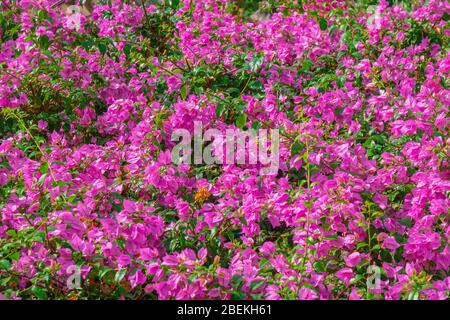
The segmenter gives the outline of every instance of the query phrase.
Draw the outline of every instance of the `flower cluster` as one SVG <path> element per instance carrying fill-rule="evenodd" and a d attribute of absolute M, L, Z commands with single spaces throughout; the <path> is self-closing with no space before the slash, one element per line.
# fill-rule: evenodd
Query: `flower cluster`
<path fill-rule="evenodd" d="M 48 0 L 3 0 L 0 9 L 0 299 L 58 298 L 73 299 L 105 298 L 148 299 L 448 299 L 450 294 L 449 197 L 450 192 L 449 143 L 450 4 L 446 0 L 382 1 L 372 8 L 363 1 L 271 1 L 267 2 L 215 0 L 151 1 L 97 0 L 90 15 L 77 17 L 77 28 L 73 28 L 72 17 Z M 171 133 L 180 128 L 194 132 L 194 121 L 206 128 L 233 129 L 280 129 L 279 172 L 260 176 L 259 164 L 173 164 Z M 76 289 L 67 284 L 78 272 L 81 282 Z"/>

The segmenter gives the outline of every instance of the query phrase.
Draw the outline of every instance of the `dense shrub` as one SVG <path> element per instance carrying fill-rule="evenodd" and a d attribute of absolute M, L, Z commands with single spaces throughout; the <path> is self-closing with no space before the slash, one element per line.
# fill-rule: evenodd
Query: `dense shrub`
<path fill-rule="evenodd" d="M 249 299 L 448 299 L 450 290 L 449 201 L 450 182 L 448 121 L 450 56 L 448 48 L 450 4 L 446 1 L 215 1 L 136 1 L 98 0 L 90 16 L 67 15 L 48 0 L 2 0 L 0 9 L 0 297 L 11 298 Z M 170 159 L 171 133 L 180 127 L 193 131 L 194 119 L 207 128 L 280 128 L 280 170 L 274 175 L 260 176 L 257 165 L 174 165 Z M 66 283 L 74 265 L 81 269 L 81 289 L 69 289 Z M 381 283 L 370 290 L 366 282 L 379 270 Z"/>

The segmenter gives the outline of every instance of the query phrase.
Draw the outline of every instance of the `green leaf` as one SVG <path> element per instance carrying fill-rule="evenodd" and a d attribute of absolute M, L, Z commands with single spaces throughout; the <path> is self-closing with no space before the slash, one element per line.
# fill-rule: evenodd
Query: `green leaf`
<path fill-rule="evenodd" d="M 124 53 L 128 59 L 131 52 L 131 45 L 127 43 L 128 44 L 125 44 L 123 48 Z"/>
<path fill-rule="evenodd" d="M 85 51 L 88 51 L 89 48 L 91 43 L 90 42 L 89 40 L 84 40 L 86 41 L 83 41 L 81 45 L 84 47 Z"/>
<path fill-rule="evenodd" d="M 124 277 L 127 271 L 127 269 L 125 268 L 123 268 L 118 271 L 117 272 L 114 279 L 115 279 L 115 282 L 119 283 Z"/>
<path fill-rule="evenodd" d="M 244 127 L 247 121 L 247 115 L 244 113 L 243 113 L 239 115 L 236 120 L 236 126 L 241 129 Z"/>
<path fill-rule="evenodd" d="M 76 194 L 74 194 L 70 195 L 67 199 L 67 202 L 74 204 L 75 204 L 76 196 L 77 198 Z"/>
<path fill-rule="evenodd" d="M 257 121 L 253 121 L 252 124 L 252 129 L 257 130 L 259 130 L 260 129 L 262 125 L 261 123 Z"/>
<path fill-rule="evenodd" d="M 365 279 L 365 276 L 361 274 L 357 274 L 354 278 L 350 280 L 350 283 L 353 284 L 358 283 L 360 281 Z"/>
<path fill-rule="evenodd" d="M 49 50 L 43 50 L 43 54 L 50 58 L 54 57 L 53 56 L 52 52 Z"/>
<path fill-rule="evenodd" d="M 268 259 L 264 259 L 259 262 L 259 267 L 262 268 L 267 264 L 270 264 L 270 261 Z"/>
<path fill-rule="evenodd" d="M 45 239 L 45 236 L 41 234 L 36 234 L 32 239 L 33 241 L 38 242 L 44 243 Z"/>
<path fill-rule="evenodd" d="M 240 98 L 234 98 L 232 102 L 236 109 L 239 113 L 243 113 L 247 105 L 245 101 Z"/>
<path fill-rule="evenodd" d="M 342 115 L 345 108 L 337 108 L 336 111 L 337 116 L 338 115 Z"/>
<path fill-rule="evenodd" d="M 382 261 L 388 262 L 388 263 L 392 262 L 392 257 L 390 251 L 386 249 L 382 249 L 384 250 L 381 250 L 380 254 Z"/>
<path fill-rule="evenodd" d="M 43 174 L 47 173 L 48 171 L 48 162 L 45 162 L 41 164 L 40 169 L 40 173 Z"/>
<path fill-rule="evenodd" d="M 232 294 L 231 299 L 234 300 L 244 300 L 245 298 L 245 293 L 243 292 L 232 292 Z"/>
<path fill-rule="evenodd" d="M 254 57 L 253 57 L 251 61 L 248 64 L 249 68 L 252 73 L 254 73 L 259 70 L 259 69 L 262 65 L 264 61 L 264 56 L 262 55 L 258 55 Z"/>
<path fill-rule="evenodd" d="M 251 294 L 249 295 L 253 298 L 251 299 L 258 300 L 263 300 L 264 298 L 264 294 L 260 293 L 256 294 Z"/>
<path fill-rule="evenodd" d="M 409 227 L 407 228 L 411 228 L 413 224 L 411 220 L 412 219 L 406 218 L 402 219 L 400 219 L 399 222 L 400 224 Z"/>
<path fill-rule="evenodd" d="M 300 70 L 301 72 L 305 72 L 309 70 L 314 64 L 314 63 L 311 59 L 307 58 L 305 58 L 302 63 L 302 65 Z"/>
<path fill-rule="evenodd" d="M 182 99 L 185 100 L 186 100 L 188 92 L 188 88 L 187 85 L 185 85 L 181 87 L 180 94 Z"/>
<path fill-rule="evenodd" d="M 43 35 L 39 37 L 39 45 L 42 49 L 47 50 L 49 47 L 49 37 L 47 35 Z"/>
<path fill-rule="evenodd" d="M 258 91 L 259 91 L 263 90 L 263 86 L 261 82 L 259 80 L 255 80 L 251 82 L 250 82 L 248 87 L 253 90 Z"/>
<path fill-rule="evenodd" d="M 0 270 L 9 270 L 11 266 L 10 262 L 9 261 L 4 259 L 5 260 L 0 260 Z"/>
<path fill-rule="evenodd" d="M 412 292 L 409 292 L 407 299 L 408 300 L 418 300 L 419 298 L 419 292 L 415 291 L 410 291 Z"/>
<path fill-rule="evenodd" d="M 321 30 L 324 31 L 327 29 L 328 25 L 327 21 L 325 20 L 327 19 L 321 18 L 319 21 L 319 25 Z"/>
<path fill-rule="evenodd" d="M 20 258 L 20 253 L 18 252 L 16 252 L 12 254 L 11 253 L 10 258 L 11 260 L 18 261 Z"/>
<path fill-rule="evenodd" d="M 231 279 L 231 284 L 233 288 L 237 289 L 241 287 L 244 281 L 244 279 L 239 275 L 234 275 Z"/>
<path fill-rule="evenodd" d="M 41 287 L 35 286 L 33 286 L 31 291 L 37 298 L 43 300 L 47 300 L 48 298 L 47 294 L 46 289 Z"/>
<path fill-rule="evenodd" d="M 356 247 L 358 249 L 368 246 L 368 243 L 362 242 L 360 243 L 358 243 Z"/>
<path fill-rule="evenodd" d="M 195 86 L 194 89 L 194 93 L 197 95 L 199 95 L 203 94 L 204 90 L 203 92 L 203 87 L 199 86 Z"/>
<path fill-rule="evenodd" d="M 125 248 L 126 244 L 126 240 L 124 238 L 120 237 L 121 238 L 117 238 L 116 241 L 116 243 L 120 246 L 118 247 Z"/>
<path fill-rule="evenodd" d="M 259 281 L 255 281 L 251 282 L 250 287 L 251 291 L 253 291 L 257 289 L 263 285 L 264 283 L 264 281 L 262 280 L 257 280 Z"/>
<path fill-rule="evenodd" d="M 322 261 L 318 261 L 313 264 L 314 271 L 315 270 L 317 272 L 324 272 L 326 271 L 326 267 L 324 263 Z"/>
<path fill-rule="evenodd" d="M 5 286 L 7 285 L 10 280 L 11 282 L 11 277 L 5 277 L 7 278 L 3 278 L 1 279 L 0 277 L 0 286 Z"/>
<path fill-rule="evenodd" d="M 99 42 L 98 45 L 99 50 L 102 55 L 104 55 L 106 53 L 107 47 L 105 43 L 103 42 Z"/>
<path fill-rule="evenodd" d="M 103 266 L 100 270 L 98 274 L 99 279 L 102 280 L 102 278 L 103 278 L 110 272 L 114 270 L 112 269 L 111 268 L 107 266 Z"/>
<path fill-rule="evenodd" d="M 295 142 L 292 144 L 291 151 L 291 155 L 295 155 L 301 152 L 304 148 L 305 147 L 301 144 L 297 142 Z"/>
<path fill-rule="evenodd" d="M 38 19 L 41 21 L 43 21 L 47 19 L 47 12 L 43 10 L 38 10 L 37 13 Z"/>
<path fill-rule="evenodd" d="M 13 238 L 17 236 L 17 234 L 16 230 L 12 229 L 9 229 L 6 233 L 7 235 Z"/>

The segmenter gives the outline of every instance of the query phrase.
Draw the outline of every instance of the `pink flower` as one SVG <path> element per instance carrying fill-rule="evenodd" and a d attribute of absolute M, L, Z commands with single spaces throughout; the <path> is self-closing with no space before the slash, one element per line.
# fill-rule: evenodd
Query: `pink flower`
<path fill-rule="evenodd" d="M 213 289 L 209 290 L 208 297 L 214 299 L 214 298 L 218 298 L 219 297 L 221 293 L 219 288 L 211 288 Z"/>
<path fill-rule="evenodd" d="M 39 120 L 38 123 L 38 128 L 42 130 L 46 130 L 48 128 L 48 124 L 47 121 Z"/>
<path fill-rule="evenodd" d="M 378 204 L 381 209 L 385 210 L 387 208 L 388 204 L 388 200 L 386 196 L 381 194 L 378 194 L 378 193 L 373 197 L 373 201 L 377 204 Z"/>
<path fill-rule="evenodd" d="M 146 277 L 140 269 L 138 269 L 135 273 L 135 274 L 129 277 L 128 278 L 128 279 L 130 282 L 132 288 L 135 288 L 137 285 L 144 284 L 147 279 Z"/>
<path fill-rule="evenodd" d="M 394 238 L 395 237 L 388 236 L 383 242 L 383 247 L 393 252 L 395 252 L 397 248 L 401 247 L 400 246 Z"/>
<path fill-rule="evenodd" d="M 309 288 L 301 288 L 299 291 L 299 297 L 297 297 L 301 300 L 314 300 L 318 299 L 318 296 L 316 292 Z"/>
<path fill-rule="evenodd" d="M 163 265 L 172 266 L 177 266 L 181 263 L 176 255 L 168 255 L 163 258 Z"/>
<path fill-rule="evenodd" d="M 347 266 L 352 267 L 356 266 L 362 259 L 362 255 L 358 252 L 354 252 L 345 258 L 345 263 L 346 261 Z"/>
<path fill-rule="evenodd" d="M 131 261 L 130 257 L 127 255 L 121 255 L 117 257 L 117 261 L 119 268 L 130 265 Z"/>
<path fill-rule="evenodd" d="M 362 300 L 362 298 L 360 294 L 358 292 L 357 288 L 353 288 L 349 296 L 349 299 L 352 300 Z"/>
<path fill-rule="evenodd" d="M 336 274 L 337 277 L 347 285 L 348 285 L 350 281 L 354 276 L 354 274 L 351 268 L 341 268 Z"/>
<path fill-rule="evenodd" d="M 181 81 L 178 77 L 174 76 L 170 76 L 167 80 L 168 91 L 170 92 L 176 90 L 180 87 L 181 83 Z"/>
<path fill-rule="evenodd" d="M 139 250 L 140 254 L 139 259 L 141 260 L 148 261 L 152 260 L 156 255 L 157 257 L 158 252 L 157 250 L 153 250 L 149 248 L 143 248 Z"/>
<path fill-rule="evenodd" d="M 264 243 L 259 250 L 262 254 L 267 255 L 272 255 L 275 251 L 275 246 L 273 242 L 268 241 Z"/>
<path fill-rule="evenodd" d="M 124 200 L 123 205 L 125 211 L 130 213 L 132 212 L 136 212 L 137 210 L 137 206 L 135 202 L 130 200 Z"/>
<path fill-rule="evenodd" d="M 185 201 L 177 201 L 176 206 L 177 211 L 178 209 L 178 214 L 180 218 L 180 219 L 185 220 L 189 218 L 189 214 L 190 208 L 189 203 L 188 203 Z"/>
<path fill-rule="evenodd" d="M 266 287 L 266 289 L 265 298 L 268 300 L 280 300 L 281 298 L 280 294 L 279 293 L 279 287 L 274 285 L 270 285 Z"/>
<path fill-rule="evenodd" d="M 206 248 L 201 248 L 203 249 L 200 249 L 198 253 L 198 257 L 201 261 L 205 261 L 207 256 L 208 252 Z"/>

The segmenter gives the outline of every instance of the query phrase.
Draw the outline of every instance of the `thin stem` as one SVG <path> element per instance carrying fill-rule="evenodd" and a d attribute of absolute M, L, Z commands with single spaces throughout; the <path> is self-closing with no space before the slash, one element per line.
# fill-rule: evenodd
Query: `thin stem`
<path fill-rule="evenodd" d="M 141 5 L 143 9 L 146 20 L 148 26 L 150 26 L 150 21 L 147 10 L 144 3 L 144 0 L 141 0 Z"/>
<path fill-rule="evenodd" d="M 42 156 L 44 153 L 35 137 L 33 135 L 25 124 L 22 118 L 21 118 L 14 113 L 13 114 L 13 115 L 17 120 L 18 121 L 20 126 L 24 129 L 33 141 L 37 147 Z M 49 172 L 51 177 L 53 181 L 56 181 L 53 170 L 52 169 L 50 164 L 49 163 L 48 168 Z M 60 194 L 63 200 L 66 200 L 64 194 Z"/>
<path fill-rule="evenodd" d="M 310 175 L 309 154 L 309 145 L 307 141 L 306 143 L 306 155 L 305 159 L 306 165 L 307 191 L 308 189 L 307 195 L 308 201 L 306 227 L 306 233 L 304 251 L 304 257 L 302 262 L 303 266 L 305 265 L 308 253 L 308 245 L 309 247 L 308 239 L 310 231 L 310 219 L 311 207 L 311 203 L 309 203 L 311 196 L 311 188 Z"/>

